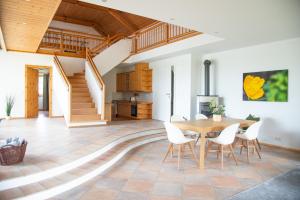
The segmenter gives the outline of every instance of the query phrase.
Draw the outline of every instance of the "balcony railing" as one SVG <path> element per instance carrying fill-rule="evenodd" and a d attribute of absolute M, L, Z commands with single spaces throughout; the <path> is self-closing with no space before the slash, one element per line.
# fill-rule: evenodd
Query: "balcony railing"
<path fill-rule="evenodd" d="M 46 32 L 39 47 L 38 52 L 43 53 L 61 55 L 79 57 L 85 58 L 87 48 L 90 52 L 91 56 L 95 56 L 108 47 L 113 44 L 122 39 L 127 37 L 123 34 L 117 34 L 111 37 L 105 37 L 61 29 L 49 28 Z M 176 25 L 169 24 L 161 22 L 157 22 L 151 25 L 136 32 L 132 35 L 126 38 L 132 39 L 132 54 L 135 54 L 174 42 L 197 35 L 202 33 L 190 29 L 181 27 Z"/>
<path fill-rule="evenodd" d="M 102 37 L 94 35 L 88 34 L 72 31 L 59 29 L 49 28 L 46 32 L 40 44 L 38 52 L 43 53 L 47 53 L 61 55 L 66 55 L 78 57 L 85 57 L 86 49 L 93 49 L 103 45 L 106 42 L 107 38 Z"/>
<path fill-rule="evenodd" d="M 138 53 L 157 47 L 174 42 L 190 37 L 200 34 L 201 33 L 187 28 L 186 28 L 175 25 L 160 22 L 157 23 L 152 25 L 137 32 L 131 36 L 132 40 L 132 53 L 134 54 Z"/>

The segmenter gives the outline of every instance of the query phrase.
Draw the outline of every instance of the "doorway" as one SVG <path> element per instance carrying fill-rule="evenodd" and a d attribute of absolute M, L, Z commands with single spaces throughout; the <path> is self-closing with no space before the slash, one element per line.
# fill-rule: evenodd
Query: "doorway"
<path fill-rule="evenodd" d="M 25 118 L 35 118 L 40 116 L 47 117 L 52 117 L 52 68 L 47 66 L 40 66 L 26 65 L 25 68 Z"/>

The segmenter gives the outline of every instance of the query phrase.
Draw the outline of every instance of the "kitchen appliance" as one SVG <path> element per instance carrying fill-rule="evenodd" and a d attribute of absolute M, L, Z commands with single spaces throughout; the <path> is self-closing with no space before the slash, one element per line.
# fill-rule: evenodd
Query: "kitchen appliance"
<path fill-rule="evenodd" d="M 131 116 L 136 117 L 137 117 L 137 104 L 131 104 Z"/>

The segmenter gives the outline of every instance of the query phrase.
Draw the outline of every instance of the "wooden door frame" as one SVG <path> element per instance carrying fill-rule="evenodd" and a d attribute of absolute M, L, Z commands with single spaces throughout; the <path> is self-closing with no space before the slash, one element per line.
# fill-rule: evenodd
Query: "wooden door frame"
<path fill-rule="evenodd" d="M 26 72 L 26 68 L 39 69 L 48 69 L 49 71 L 49 88 L 48 86 L 49 92 L 49 97 L 48 95 L 49 101 L 49 107 L 48 116 L 49 118 L 52 117 L 52 88 L 53 76 L 52 67 L 50 66 L 31 65 L 25 65 L 25 71 L 24 75 L 25 79 L 25 118 L 29 118 L 27 116 L 27 105 L 26 101 L 27 95 L 27 83 L 26 78 L 27 74 Z"/>

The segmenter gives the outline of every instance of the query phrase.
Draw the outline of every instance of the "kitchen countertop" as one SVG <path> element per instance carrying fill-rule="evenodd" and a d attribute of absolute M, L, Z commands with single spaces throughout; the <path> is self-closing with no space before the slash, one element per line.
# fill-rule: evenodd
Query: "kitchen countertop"
<path fill-rule="evenodd" d="M 131 101 L 127 100 L 112 100 L 112 102 L 123 103 L 131 103 Z M 152 102 L 146 101 L 137 101 L 137 104 L 152 104 Z"/>

